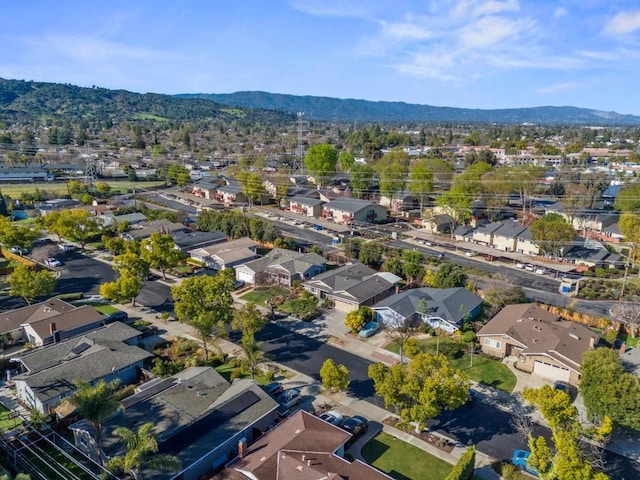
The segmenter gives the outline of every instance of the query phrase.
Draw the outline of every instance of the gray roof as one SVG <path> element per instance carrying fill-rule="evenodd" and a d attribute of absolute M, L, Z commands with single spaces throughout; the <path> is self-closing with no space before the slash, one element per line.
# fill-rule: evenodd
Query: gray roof
<path fill-rule="evenodd" d="M 15 382 L 24 381 L 31 389 L 40 401 L 45 402 L 67 394 L 75 389 L 74 382 L 79 380 L 91 383 L 110 375 L 115 371 L 121 370 L 136 364 L 153 355 L 138 347 L 128 345 L 120 341 L 98 340 L 93 340 L 85 336 L 69 341 L 74 344 L 66 359 L 52 366 L 30 374 L 22 374 L 14 377 Z"/>
<path fill-rule="evenodd" d="M 188 232 L 180 231 L 173 232 L 171 235 L 176 245 L 183 250 L 199 246 L 204 244 L 208 245 L 214 243 L 224 242 L 227 238 L 226 234 L 217 230 L 209 232 L 201 231 L 192 231 Z"/>
<path fill-rule="evenodd" d="M 174 453 L 181 461 L 184 469 L 207 453 L 213 450 L 234 435 L 241 432 L 268 413 L 276 410 L 279 405 L 252 380 L 239 379 L 230 384 L 211 367 L 190 367 L 162 381 L 154 380 L 141 387 L 139 392 L 124 400 L 125 412 L 111 418 L 104 426 L 105 437 L 104 448 L 111 454 L 118 454 L 117 450 L 122 444 L 119 438 L 112 433 L 115 428 L 124 426 L 132 429 L 146 422 L 153 422 L 161 453 Z"/>
<path fill-rule="evenodd" d="M 304 196 L 296 196 L 290 199 L 290 203 L 297 203 L 302 205 L 313 206 L 321 205 L 326 203 L 318 198 L 312 198 Z"/>
<path fill-rule="evenodd" d="M 355 213 L 367 208 L 376 205 L 369 201 L 350 197 L 340 197 L 325 204 L 324 207 L 328 209 L 335 209 L 347 212 L 351 212 Z"/>
<path fill-rule="evenodd" d="M 408 319 L 419 312 L 422 299 L 426 300 L 426 309 L 423 313 L 429 317 L 439 318 L 453 324 L 458 324 L 470 313 L 482 304 L 482 299 L 476 295 L 462 287 L 442 289 L 424 287 L 416 289 L 410 289 L 387 298 L 376 304 L 373 308 L 377 310 L 384 309 L 391 309 L 403 318 Z"/>
<path fill-rule="evenodd" d="M 49 319 L 73 311 L 76 307 L 62 300 L 56 298 L 52 298 L 45 301 L 24 307 L 6 312 L 0 313 L 0 333 L 10 332 L 17 329 L 23 324 L 38 322 L 44 319 Z"/>
<path fill-rule="evenodd" d="M 504 225 L 500 222 L 491 222 L 493 223 L 489 223 L 478 226 L 475 230 L 477 233 L 481 233 L 489 235 L 495 232 L 503 226 Z"/>
<path fill-rule="evenodd" d="M 501 227 L 494 232 L 494 235 L 511 239 L 516 238 L 524 238 L 525 231 L 528 232 L 528 228 L 522 225 L 515 221 L 508 221 L 501 224 Z M 530 232 L 529 237 L 530 239 Z"/>
<path fill-rule="evenodd" d="M 147 221 L 147 217 L 143 213 L 139 212 L 132 212 L 134 213 L 119 215 L 114 215 L 113 220 L 118 223 L 124 221 L 130 224 L 134 223 L 138 223 L 142 222 Z"/>
<path fill-rule="evenodd" d="M 325 261 L 323 257 L 313 252 L 307 254 L 285 249 L 275 248 L 262 257 L 253 261 L 245 263 L 244 266 L 255 272 L 271 272 L 276 273 L 285 270 L 292 275 L 297 273 L 301 274 L 314 265 L 324 265 Z"/>
<path fill-rule="evenodd" d="M 220 192 L 224 193 L 237 195 L 243 193 L 242 187 L 239 184 L 235 183 L 231 183 L 233 184 L 225 185 L 221 186 L 217 188 L 217 191 Z"/>
<path fill-rule="evenodd" d="M 99 343 L 102 341 L 111 341 L 126 342 L 139 336 L 141 332 L 136 329 L 119 322 L 115 322 L 86 333 L 80 339 L 71 339 L 31 351 L 19 357 L 19 361 L 32 373 L 37 372 L 61 363 L 69 359 L 69 355 L 83 338 Z"/>

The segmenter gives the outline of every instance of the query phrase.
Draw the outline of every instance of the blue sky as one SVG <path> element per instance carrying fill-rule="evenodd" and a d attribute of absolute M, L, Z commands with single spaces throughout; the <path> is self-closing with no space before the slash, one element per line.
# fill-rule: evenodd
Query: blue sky
<path fill-rule="evenodd" d="M 173 0 L 166 2 L 154 0 L 121 1 L 31 0 L 4 4 L 1 38 L 0 77 L 161 93 L 228 93 L 245 90 L 259 90 L 277 93 L 391 101 L 471 108 L 502 108 L 550 105 L 568 105 L 640 115 L 640 2 L 636 0 L 244 0 Z"/>

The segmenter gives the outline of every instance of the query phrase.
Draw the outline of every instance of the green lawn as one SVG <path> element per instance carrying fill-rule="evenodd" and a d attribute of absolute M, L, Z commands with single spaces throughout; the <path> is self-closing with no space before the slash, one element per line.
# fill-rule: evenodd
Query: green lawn
<path fill-rule="evenodd" d="M 256 288 L 251 291 L 241 296 L 240 299 L 248 302 L 252 302 L 258 305 L 264 306 L 269 299 L 274 296 L 286 296 L 290 294 L 290 291 L 286 288 L 282 286 L 274 286 L 267 289 Z"/>
<path fill-rule="evenodd" d="M 115 307 L 111 305 L 103 304 L 92 304 L 93 307 L 99 312 L 105 315 L 109 315 L 121 311 Z"/>
<path fill-rule="evenodd" d="M 17 426 L 21 426 L 22 422 L 21 418 L 14 419 L 9 417 L 11 412 L 7 408 L 0 404 L 0 433 L 3 432 L 9 431 L 13 429 Z"/>
<path fill-rule="evenodd" d="M 68 196 L 67 183 L 46 182 L 46 183 L 10 184 L 2 184 L 1 189 L 3 195 L 13 198 L 19 198 L 23 192 L 30 193 L 34 193 L 36 189 L 49 192 L 56 192 L 60 196 Z M 119 181 L 115 180 L 107 179 L 99 181 L 104 181 L 111 186 L 111 193 L 126 193 L 129 189 L 138 188 L 136 189 L 152 188 L 165 185 L 166 181 L 133 182 L 126 180 Z"/>
<path fill-rule="evenodd" d="M 438 348 L 438 337 L 431 337 L 419 340 L 417 341 L 421 351 L 435 355 L 437 351 L 445 355 L 450 361 L 453 367 L 463 371 L 475 382 L 482 383 L 507 392 L 508 394 L 512 392 L 517 380 L 515 376 L 505 364 L 484 355 L 478 354 L 473 355 L 473 366 L 471 366 L 471 359 L 469 354 L 465 352 L 463 345 L 447 337 L 440 336 Z M 398 346 L 394 341 L 384 348 L 395 353 L 399 353 Z"/>
<path fill-rule="evenodd" d="M 437 480 L 444 479 L 452 469 L 452 465 L 412 445 L 383 432 L 381 432 L 368 442 L 361 451 L 363 458 L 370 464 L 397 480 Z"/>

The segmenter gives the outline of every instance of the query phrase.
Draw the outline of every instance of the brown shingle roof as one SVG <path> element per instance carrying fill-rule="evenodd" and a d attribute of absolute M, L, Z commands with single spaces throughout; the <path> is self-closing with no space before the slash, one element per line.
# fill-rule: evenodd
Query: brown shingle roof
<path fill-rule="evenodd" d="M 76 307 L 68 303 L 56 298 L 51 298 L 49 300 L 14 310 L 0 313 L 0 333 L 10 332 L 17 329 L 23 324 L 36 322 L 56 316 L 76 309 Z"/>
<path fill-rule="evenodd" d="M 599 336 L 582 325 L 567 321 L 560 321 L 558 316 L 547 311 L 534 304 L 507 305 L 489 322 L 478 332 L 478 336 L 506 335 L 523 347 L 522 355 L 547 355 L 562 363 L 573 370 L 579 370 L 583 353 L 599 342 Z"/>
<path fill-rule="evenodd" d="M 304 411 L 300 410 L 250 446 L 246 455 L 229 466 L 224 473 L 216 477 L 216 479 L 248 479 L 241 472 L 247 472 L 260 480 L 310 480 L 325 479 L 330 480 L 347 478 L 351 480 L 388 480 L 390 477 L 359 461 L 351 463 L 333 453 L 346 442 L 350 434 Z"/>

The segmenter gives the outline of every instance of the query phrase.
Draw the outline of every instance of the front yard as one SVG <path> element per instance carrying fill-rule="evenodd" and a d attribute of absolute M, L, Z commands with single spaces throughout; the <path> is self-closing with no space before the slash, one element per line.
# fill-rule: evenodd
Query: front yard
<path fill-rule="evenodd" d="M 386 433 L 382 431 L 372 439 L 362 448 L 361 453 L 365 461 L 397 480 L 437 480 L 444 479 L 452 469 L 452 465 L 416 447 Z"/>
<path fill-rule="evenodd" d="M 283 286 L 272 286 L 270 287 L 257 287 L 240 297 L 240 299 L 248 302 L 252 302 L 260 306 L 265 306 L 269 299 L 278 296 L 286 297 L 292 292 Z"/>
<path fill-rule="evenodd" d="M 438 352 L 445 355 L 449 360 L 453 367 L 465 372 L 473 381 L 487 385 L 511 393 L 516 384 L 516 378 L 506 365 L 483 354 L 473 354 L 473 365 L 471 365 L 472 360 L 462 344 L 444 336 L 440 336 L 438 348 L 438 337 L 430 337 L 418 340 L 418 346 L 420 351 L 434 355 Z M 384 348 L 395 353 L 399 353 L 399 347 L 395 342 L 391 342 Z"/>

